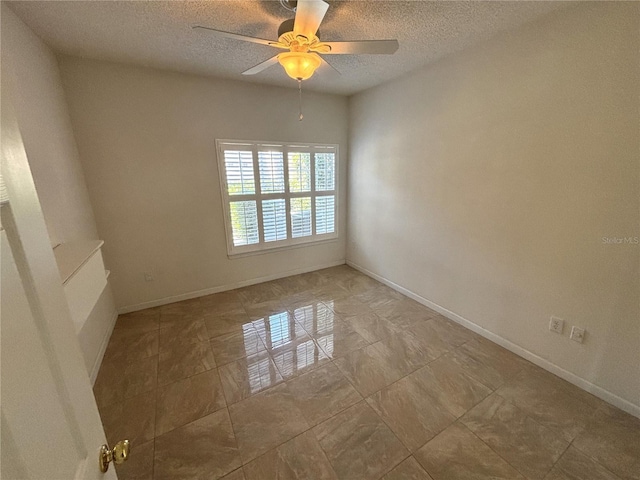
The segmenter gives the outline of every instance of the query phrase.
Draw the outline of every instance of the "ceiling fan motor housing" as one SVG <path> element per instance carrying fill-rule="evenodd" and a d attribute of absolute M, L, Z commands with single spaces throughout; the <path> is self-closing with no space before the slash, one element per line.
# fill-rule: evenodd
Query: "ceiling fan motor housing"
<path fill-rule="evenodd" d="M 280 38 L 284 35 L 291 38 L 296 38 L 292 35 L 285 35 L 288 34 L 292 34 L 294 27 L 295 19 L 288 19 L 281 23 L 278 29 L 278 37 Z M 320 30 L 318 29 L 315 36 L 320 40 Z M 313 39 L 307 39 L 310 41 Z"/>
<path fill-rule="evenodd" d="M 242 74 L 251 75 L 256 74 L 277 63 L 281 64 L 289 76 L 300 81 L 311 77 L 315 71 L 324 61 L 319 54 L 393 54 L 399 47 L 397 40 L 380 40 L 321 42 L 318 27 L 322 22 L 329 7 L 328 3 L 323 0 L 279 0 L 283 7 L 288 10 L 295 4 L 295 18 L 285 20 L 278 27 L 278 41 L 268 40 L 220 30 L 200 25 L 193 25 L 193 29 L 203 29 L 214 33 L 221 37 L 231 38 L 277 48 L 285 51 L 247 70 Z"/>
<path fill-rule="evenodd" d="M 282 36 L 284 34 L 290 32 L 292 32 L 294 28 L 294 23 L 295 19 L 288 19 L 281 23 L 281 24 L 278 29 L 278 37 Z"/>

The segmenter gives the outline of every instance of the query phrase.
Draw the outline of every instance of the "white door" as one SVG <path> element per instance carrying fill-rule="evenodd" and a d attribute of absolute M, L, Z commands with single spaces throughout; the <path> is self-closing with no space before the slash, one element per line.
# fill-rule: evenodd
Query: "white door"
<path fill-rule="evenodd" d="M 10 101 L 10 86 L 3 71 L 1 136 L 2 162 L 2 176 L 6 189 L 2 196 L 0 235 L 1 239 L 0 366 L 0 409 L 1 413 L 0 476 L 3 480 L 26 479 L 56 480 L 97 479 L 113 480 L 117 478 L 113 467 L 105 474 L 100 472 L 98 460 L 100 446 L 105 442 L 105 437 L 51 247 L 16 119 Z"/>

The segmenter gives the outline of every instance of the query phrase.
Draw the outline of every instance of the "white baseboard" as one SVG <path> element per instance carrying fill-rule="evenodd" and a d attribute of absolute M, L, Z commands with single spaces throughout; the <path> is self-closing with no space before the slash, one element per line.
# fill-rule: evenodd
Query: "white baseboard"
<path fill-rule="evenodd" d="M 296 269 L 271 275 L 238 282 L 210 288 L 162 298 L 137 304 L 120 307 L 118 307 L 118 313 L 123 314 L 182 301 L 235 289 L 299 274 L 307 273 L 313 271 L 346 264 L 345 259 L 324 264 Z"/>
<path fill-rule="evenodd" d="M 118 312 L 114 311 L 109 327 L 106 331 L 99 350 L 90 373 L 90 377 L 91 385 L 94 385 L 106 351 L 112 333 L 118 316 Z"/>
<path fill-rule="evenodd" d="M 483 328 L 475 323 L 399 285 L 352 262 L 347 259 L 346 264 L 375 279 L 408 297 L 420 303 L 476 333 L 501 346 L 521 357 L 571 383 L 605 401 L 636 417 L 640 418 L 640 405 L 636 405 L 583 378 L 576 375 L 508 340 Z"/>

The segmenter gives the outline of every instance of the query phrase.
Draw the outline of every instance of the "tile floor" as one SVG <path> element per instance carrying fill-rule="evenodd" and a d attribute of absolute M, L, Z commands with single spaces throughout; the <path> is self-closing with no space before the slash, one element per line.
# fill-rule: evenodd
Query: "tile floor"
<path fill-rule="evenodd" d="M 640 420 L 624 413 L 345 265 L 121 316 L 117 322 L 94 389 L 109 443 L 128 438 L 132 443 L 132 458 L 118 469 L 120 480 L 135 479 L 421 479 L 640 480 Z"/>

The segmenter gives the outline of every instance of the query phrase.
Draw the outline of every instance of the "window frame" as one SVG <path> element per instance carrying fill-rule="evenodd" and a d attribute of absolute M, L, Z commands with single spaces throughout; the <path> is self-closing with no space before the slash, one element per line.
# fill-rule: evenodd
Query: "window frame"
<path fill-rule="evenodd" d="M 239 140 L 231 139 L 216 139 L 216 152 L 228 257 L 236 257 L 260 254 L 335 241 L 339 238 L 339 144 Z M 228 195 L 227 175 L 224 154 L 225 148 L 229 151 L 234 144 L 238 150 L 252 151 L 255 194 Z M 258 224 L 258 243 L 238 246 L 233 245 L 233 233 L 230 203 L 237 201 L 255 201 Z M 263 147 L 277 148 L 283 153 L 284 193 L 262 193 L 261 186 L 258 152 Z M 264 242 L 264 225 L 262 201 L 276 199 L 285 199 L 287 239 L 283 240 Z M 291 192 L 289 182 L 289 152 L 310 153 L 310 191 L 302 192 Z M 292 198 L 311 198 L 311 235 L 297 238 L 292 238 L 292 224 L 290 211 Z M 316 191 L 315 153 L 334 153 L 334 190 Z M 316 234 L 316 197 L 334 196 L 334 231 L 330 233 Z"/>

